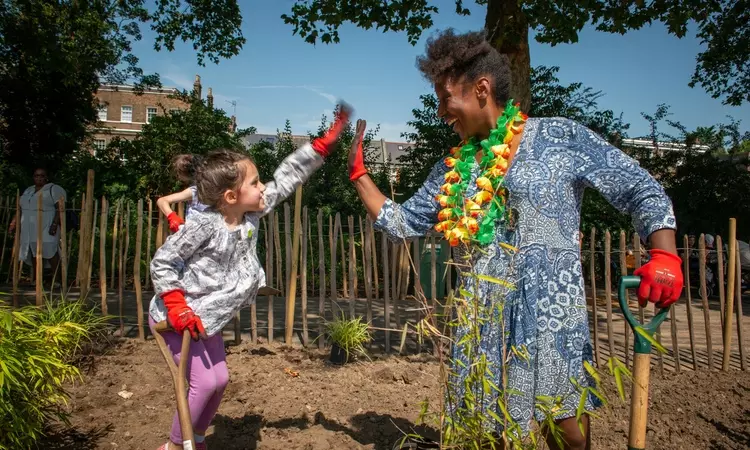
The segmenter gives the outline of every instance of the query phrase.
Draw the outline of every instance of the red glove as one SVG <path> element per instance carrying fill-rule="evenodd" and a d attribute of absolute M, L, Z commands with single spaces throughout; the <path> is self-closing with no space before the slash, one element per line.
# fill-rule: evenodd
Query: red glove
<path fill-rule="evenodd" d="M 168 321 L 178 334 L 182 334 L 186 330 L 190 333 L 192 338 L 195 340 L 206 337 L 205 330 L 200 319 L 189 306 L 187 306 L 183 292 L 176 290 L 161 295 L 167 310 Z"/>
<path fill-rule="evenodd" d="M 167 217 L 168 222 L 170 231 L 174 233 L 176 233 L 179 229 L 179 227 L 185 223 L 183 219 L 178 216 L 176 212 L 171 212 Z"/>
<path fill-rule="evenodd" d="M 329 130 L 321 138 L 317 138 L 312 142 L 312 146 L 315 151 L 325 159 L 335 147 L 337 140 L 347 124 L 352 111 L 351 107 L 345 103 L 341 103 L 339 107 L 339 111 L 336 119 Z"/>
<path fill-rule="evenodd" d="M 655 302 L 657 307 L 664 308 L 674 303 L 680 298 L 683 285 L 683 275 L 681 267 L 682 259 L 673 253 L 658 249 L 653 249 L 649 252 L 651 257 L 648 263 L 634 271 L 634 275 L 642 277 L 637 293 L 640 306 L 645 306 L 648 301 Z"/>
<path fill-rule="evenodd" d="M 366 121 L 361 119 L 357 121 L 356 132 L 351 145 L 348 163 L 350 181 L 354 181 L 367 173 L 367 170 L 364 165 L 364 159 L 362 143 L 364 134 L 366 127 Z"/>

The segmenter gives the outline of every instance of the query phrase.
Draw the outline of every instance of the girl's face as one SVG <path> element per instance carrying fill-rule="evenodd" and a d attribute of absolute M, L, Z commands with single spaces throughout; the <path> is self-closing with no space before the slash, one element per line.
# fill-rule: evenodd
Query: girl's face
<path fill-rule="evenodd" d="M 245 169 L 245 177 L 237 192 L 237 206 L 248 212 L 251 211 L 260 211 L 264 209 L 265 205 L 264 197 L 265 185 L 259 179 L 259 174 L 256 166 L 250 161 L 243 162 Z"/>

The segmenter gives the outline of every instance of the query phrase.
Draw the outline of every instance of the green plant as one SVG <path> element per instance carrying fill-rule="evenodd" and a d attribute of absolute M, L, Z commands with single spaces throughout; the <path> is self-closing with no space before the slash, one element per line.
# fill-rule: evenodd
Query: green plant
<path fill-rule="evenodd" d="M 44 428 L 49 420 L 67 421 L 67 413 L 61 408 L 67 401 L 68 395 L 64 388 L 65 383 L 81 379 L 81 373 L 74 363 L 82 348 L 105 332 L 107 317 L 101 317 L 93 310 L 86 309 L 83 302 L 66 302 L 62 299 L 56 302 L 48 302 L 41 308 L 31 306 L 20 309 L 12 309 L 0 301 L 0 450 L 32 447 L 44 434 Z"/>
<path fill-rule="evenodd" d="M 362 317 L 358 317 L 347 320 L 342 312 L 341 316 L 334 319 L 326 324 L 326 332 L 330 340 L 341 348 L 346 354 L 348 361 L 352 355 L 357 356 L 367 356 L 365 344 L 371 341 L 371 335 L 368 329 L 369 325 L 365 322 L 363 322 Z"/>

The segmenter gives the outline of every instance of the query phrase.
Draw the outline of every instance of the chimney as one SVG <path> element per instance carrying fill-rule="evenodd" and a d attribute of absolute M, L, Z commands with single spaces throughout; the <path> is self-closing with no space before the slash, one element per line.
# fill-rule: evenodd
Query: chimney
<path fill-rule="evenodd" d="M 200 75 L 195 75 L 195 80 L 193 86 L 193 93 L 195 98 L 197 99 L 201 99 L 202 97 L 201 86 L 201 82 Z"/>
<path fill-rule="evenodd" d="M 213 88 L 209 87 L 207 93 L 207 100 L 208 106 L 209 108 L 213 108 L 213 104 L 214 98 L 212 93 L 212 89 Z"/>
<path fill-rule="evenodd" d="M 234 134 L 236 132 L 237 128 L 236 116 L 234 115 L 231 116 L 230 133 Z"/>

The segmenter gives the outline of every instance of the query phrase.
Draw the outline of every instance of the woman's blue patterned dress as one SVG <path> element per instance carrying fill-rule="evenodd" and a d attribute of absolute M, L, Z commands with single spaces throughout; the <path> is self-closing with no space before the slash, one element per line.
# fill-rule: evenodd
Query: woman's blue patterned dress
<path fill-rule="evenodd" d="M 487 246 L 471 263 L 473 272 L 509 281 L 516 286 L 511 291 L 498 284 L 484 281 L 479 282 L 479 297 L 488 301 L 503 298 L 503 326 L 487 326 L 482 329 L 481 348 L 493 366 L 496 386 L 503 386 L 500 368 L 505 353 L 506 388 L 517 393 L 508 396 L 506 405 L 514 421 L 526 430 L 532 419 L 540 420 L 544 417 L 535 405 L 539 396 L 562 398 L 564 412 L 559 418 L 574 416 L 581 396 L 580 391 L 570 380 L 575 379 L 584 387 L 593 385 L 582 363 L 593 362 L 579 244 L 580 209 L 585 187 L 591 187 L 597 190 L 616 208 L 631 215 L 637 231 L 643 238 L 660 229 L 676 228 L 671 202 L 660 185 L 634 160 L 582 125 L 564 118 L 529 118 L 521 142 L 506 176 L 511 221 L 498 221 L 495 243 Z M 441 159 L 415 195 L 401 205 L 387 200 L 377 217 L 376 228 L 384 231 L 394 240 L 424 235 L 435 225 L 440 206 L 435 199 L 448 169 Z M 475 181 L 479 170 L 476 164 L 467 195 L 476 193 Z M 586 406 L 589 411 L 600 406 L 595 396 L 589 396 Z M 526 349 L 527 359 L 512 356 L 511 348 Z M 459 380 L 466 376 L 466 370 L 458 365 L 453 368 Z M 506 243 L 518 248 L 517 252 L 509 253 L 499 243 Z M 458 398 L 463 398 L 462 383 L 458 381 Z M 454 348 L 454 358 L 464 359 L 463 355 Z"/>

